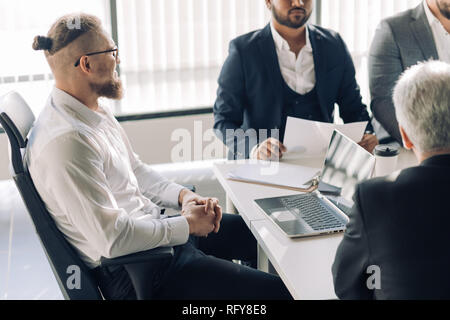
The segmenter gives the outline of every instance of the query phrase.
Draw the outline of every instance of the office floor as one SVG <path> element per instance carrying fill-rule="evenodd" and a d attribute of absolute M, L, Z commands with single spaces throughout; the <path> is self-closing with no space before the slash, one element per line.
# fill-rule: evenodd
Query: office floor
<path fill-rule="evenodd" d="M 11 300 L 38 300 L 43 299 L 48 300 L 63 299 L 63 298 L 34 228 L 13 181 L 0 181 L 0 300 L 6 299 Z M 225 192 L 215 178 L 212 169 L 212 163 L 192 165 L 189 170 L 179 170 L 181 166 L 173 165 L 154 166 L 157 170 L 171 180 L 183 184 L 192 184 L 196 186 L 199 194 L 206 196 L 214 196 L 219 198 L 221 204 L 225 205 Z"/>

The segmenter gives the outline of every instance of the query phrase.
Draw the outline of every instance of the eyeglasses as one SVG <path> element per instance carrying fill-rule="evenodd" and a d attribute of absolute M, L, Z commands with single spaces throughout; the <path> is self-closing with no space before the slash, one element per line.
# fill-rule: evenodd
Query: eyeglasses
<path fill-rule="evenodd" d="M 100 54 L 112 52 L 114 52 L 113 56 L 117 61 L 118 55 L 118 49 L 116 46 L 116 48 L 103 51 L 89 53 L 84 55 L 85 56 L 90 56 Z M 81 57 L 75 62 L 74 66 L 77 67 L 79 66 L 80 62 L 82 57 Z"/>

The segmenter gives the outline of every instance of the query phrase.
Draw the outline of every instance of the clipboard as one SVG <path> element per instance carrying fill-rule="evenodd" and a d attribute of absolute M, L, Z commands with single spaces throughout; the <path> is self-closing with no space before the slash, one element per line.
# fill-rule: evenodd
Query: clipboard
<path fill-rule="evenodd" d="M 255 164 L 244 164 L 229 172 L 227 178 L 229 180 L 247 183 L 284 189 L 303 192 L 309 192 L 313 191 L 317 188 L 318 182 L 317 178 L 321 172 L 318 168 L 309 167 L 298 165 L 283 163 L 278 163 L 277 167 L 272 170 L 267 170 L 267 163 L 260 162 Z"/>
<path fill-rule="evenodd" d="M 243 180 L 245 179 L 232 178 L 228 177 L 227 179 L 231 181 L 241 182 L 244 183 L 257 185 L 271 187 L 289 190 L 293 191 L 297 191 L 301 192 L 310 193 L 314 191 L 318 188 L 318 183 L 314 182 L 317 180 L 314 180 L 314 181 L 309 188 L 299 188 L 280 185 L 274 184 L 266 183 L 255 181 Z"/>

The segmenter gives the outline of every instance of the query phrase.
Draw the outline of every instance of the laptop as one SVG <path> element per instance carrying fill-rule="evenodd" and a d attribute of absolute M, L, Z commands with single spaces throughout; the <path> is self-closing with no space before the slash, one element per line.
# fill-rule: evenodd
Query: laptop
<path fill-rule="evenodd" d="M 319 186 L 314 192 L 310 193 L 254 200 L 259 208 L 266 213 L 273 222 L 289 237 L 304 237 L 341 232 L 345 231 L 346 225 L 349 220 L 348 215 L 353 206 L 353 196 L 357 183 L 371 178 L 375 165 L 375 157 L 353 141 L 338 131 L 334 129 L 327 151 L 320 175 L 313 180 Z"/>

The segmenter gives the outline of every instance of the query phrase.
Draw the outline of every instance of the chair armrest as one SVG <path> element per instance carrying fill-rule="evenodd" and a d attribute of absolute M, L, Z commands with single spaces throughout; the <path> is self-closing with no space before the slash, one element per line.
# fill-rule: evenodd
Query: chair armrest
<path fill-rule="evenodd" d="M 102 267 L 108 266 L 112 266 L 130 264 L 146 262 L 153 260 L 159 260 L 170 259 L 174 256 L 174 251 L 172 247 L 160 247 L 156 248 L 127 255 L 110 259 L 102 257 L 100 261 Z"/>
<path fill-rule="evenodd" d="M 187 184 L 183 184 L 182 186 L 191 191 L 195 193 L 196 191 L 196 187 L 193 185 Z"/>

